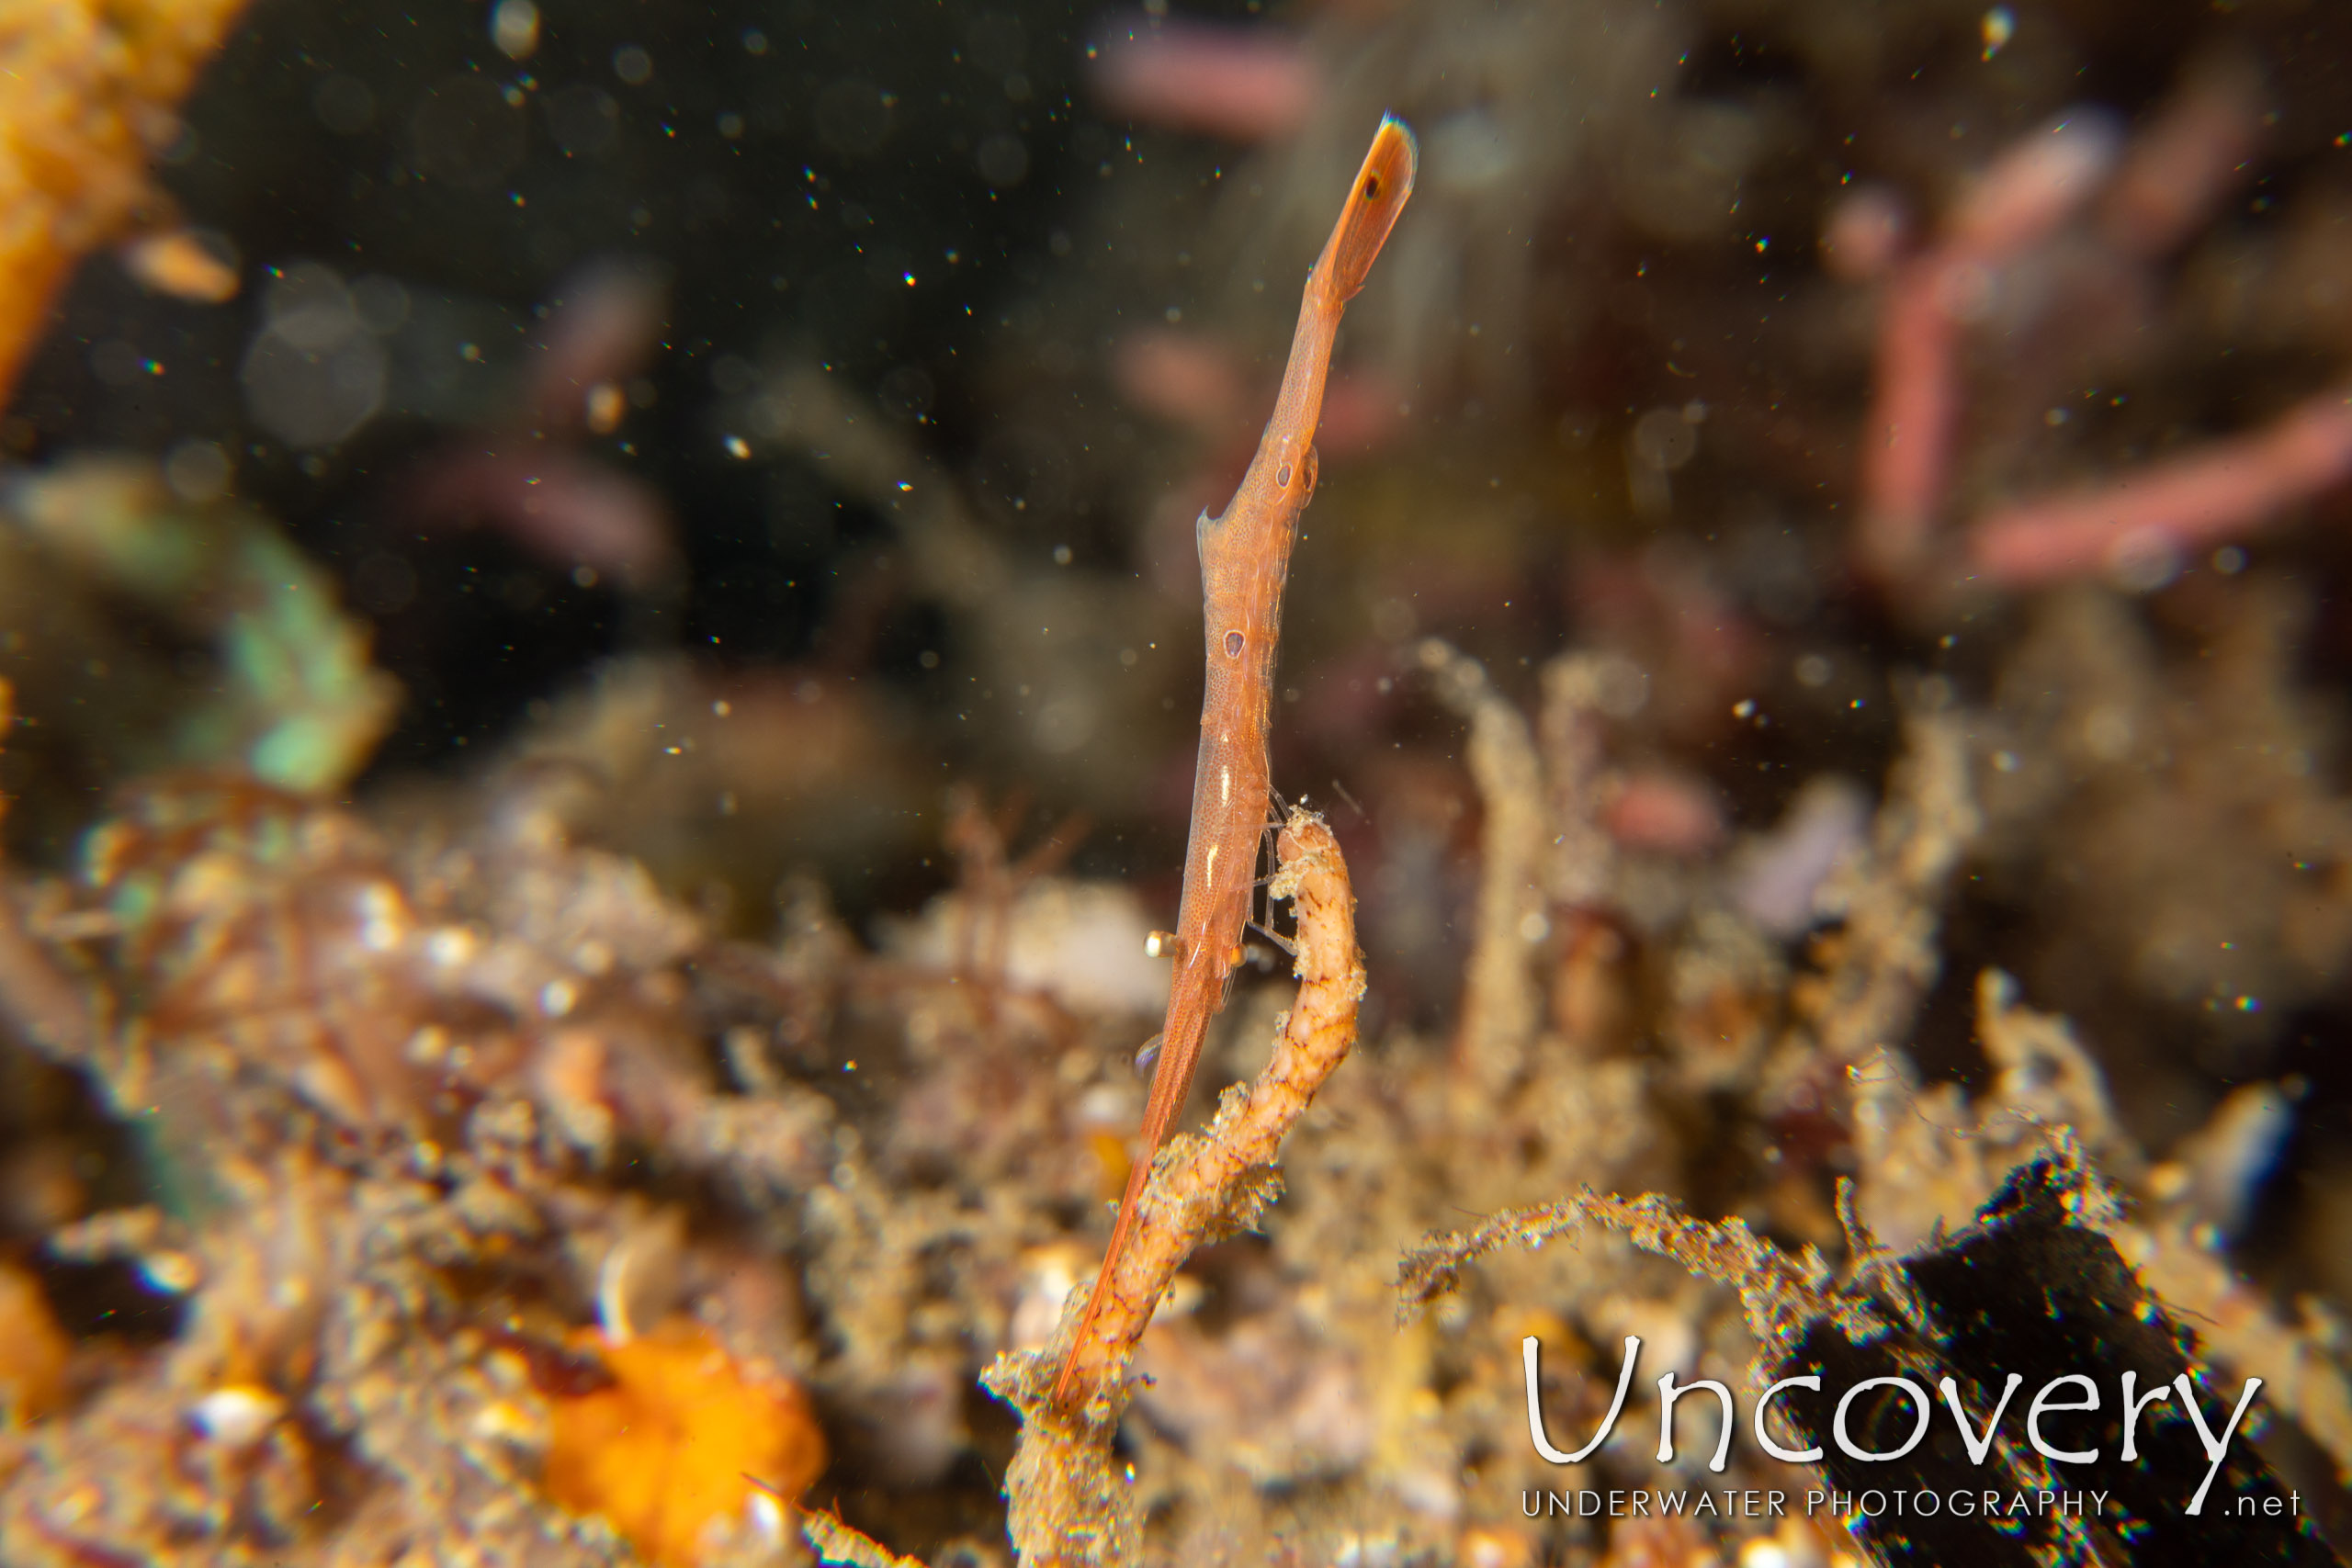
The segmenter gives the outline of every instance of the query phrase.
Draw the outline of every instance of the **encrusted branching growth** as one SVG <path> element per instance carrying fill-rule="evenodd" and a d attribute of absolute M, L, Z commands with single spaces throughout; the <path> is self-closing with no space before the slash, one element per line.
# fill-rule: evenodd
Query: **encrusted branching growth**
<path fill-rule="evenodd" d="M 1587 1191 L 1555 1203 L 1504 1211 L 1472 1231 L 1438 1235 L 1403 1255 L 1398 1270 L 1399 1320 L 1408 1323 L 1430 1303 L 1456 1288 L 1463 1267 L 1510 1242 L 1537 1250 L 1552 1239 L 1575 1237 L 1591 1224 L 1617 1232 L 1643 1250 L 1673 1259 L 1696 1276 L 1736 1289 L 1763 1361 L 1779 1360 L 1795 1348 L 1808 1322 L 1826 1315 L 1860 1334 L 1871 1327 L 1861 1297 L 1836 1293 L 1831 1271 L 1818 1252 L 1809 1247 L 1794 1257 L 1756 1235 L 1737 1218 L 1713 1224 L 1691 1219 L 1674 1200 L 1652 1192 L 1631 1199 Z"/>
<path fill-rule="evenodd" d="M 927 1568 L 918 1558 L 894 1554 L 831 1513 L 811 1510 L 801 1513 L 801 1535 L 820 1563 L 844 1564 L 851 1568 Z"/>
<path fill-rule="evenodd" d="M 1539 879 L 1539 859 L 1548 837 L 1536 749 L 1525 716 L 1496 689 L 1481 663 L 1438 637 L 1420 643 L 1418 659 L 1445 705 L 1470 721 L 1466 757 L 1484 802 L 1476 942 L 1466 976 L 1455 1055 L 1463 1119 L 1485 1113 L 1523 1071 L 1541 1021 L 1541 996 L 1533 976 L 1529 931 L 1542 930 L 1545 895 Z"/>
<path fill-rule="evenodd" d="M 1940 970 L 1939 908 L 1955 869 L 1982 825 L 1970 778 L 1967 726 L 1940 681 L 1929 677 L 1907 694 L 1904 751 L 1893 766 L 1867 850 L 1839 866 L 1819 902 L 1842 923 L 1835 935 L 1815 943 L 1820 973 L 1791 987 L 1792 1022 L 1766 1069 L 1767 1099 L 1779 1099 L 1790 1083 L 1826 1066 L 1850 1068 L 1902 1039 Z"/>
<path fill-rule="evenodd" d="M 2239 1273 L 2222 1247 L 2202 1190 L 2242 1185 L 2243 1177 L 2197 1170 L 2199 1146 L 2212 1147 L 2218 1127 L 2191 1138 L 2165 1160 L 2154 1162 L 2119 1122 L 2103 1073 L 2067 1020 L 2024 1005 L 2015 979 L 1990 969 L 1977 978 L 1975 1032 L 1996 1075 L 1988 1091 L 1973 1103 L 1951 1083 L 1922 1090 L 1905 1055 L 1891 1050 L 1855 1072 L 1854 1121 L 1859 1168 L 1852 1205 L 1899 1252 L 1961 1227 L 2017 1166 L 2062 1149 L 2077 1149 L 2119 1186 L 2129 1208 L 2103 1207 L 2097 1224 L 2146 1287 L 2194 1326 L 2206 1353 L 2238 1375 L 2261 1377 L 2272 1407 L 2294 1422 L 2328 1455 L 2339 1477 L 2352 1476 L 2352 1385 L 2342 1361 L 2343 1328 L 2321 1303 L 2307 1297 L 2284 1313 Z"/>
<path fill-rule="evenodd" d="M 1172 1138 L 1156 1157 L 1129 1247 L 1114 1258 L 1102 1308 L 1089 1316 L 1073 1292 L 1056 1336 L 1041 1351 L 1001 1356 L 983 1382 L 1021 1412 L 1025 1426 L 1007 1482 L 1012 1535 L 1024 1562 L 1107 1564 L 1134 1561 L 1139 1547 L 1139 1524 L 1129 1479 L 1114 1461 L 1110 1442 L 1128 1397 L 1123 1372 L 1163 1292 L 1196 1247 L 1250 1227 L 1280 1191 L 1273 1165 L 1283 1139 L 1353 1044 L 1365 974 L 1355 937 L 1353 895 L 1336 840 L 1320 817 L 1296 807 L 1277 837 L 1278 868 L 1269 896 L 1293 900 L 1297 920 L 1295 972 L 1302 983 L 1267 1066 L 1253 1084 L 1228 1089 L 1206 1134 Z M 1049 1397 L 1054 1369 L 1071 1354 L 1081 1399 L 1061 1405 Z"/>
<path fill-rule="evenodd" d="M 2041 1156 L 2011 1171 L 1961 1231 L 1901 1253 L 1882 1245 L 1855 1215 L 1849 1182 L 1839 1192 L 1849 1267 L 1834 1280 L 1812 1248 L 1792 1258 L 1735 1219 L 1707 1224 L 1657 1194 L 1629 1201 L 1585 1193 L 1562 1204 L 1510 1213 L 1467 1236 L 1444 1237 L 1408 1258 L 1401 1285 L 1408 1307 L 1447 1287 L 1464 1262 L 1507 1239 L 1532 1247 L 1593 1222 L 1737 1292 L 1758 1349 L 1749 1375 L 1759 1390 L 1789 1382 L 1868 1388 L 1868 1378 L 1908 1384 L 1926 1432 L 1927 1387 L 1938 1387 L 1959 1408 L 1958 1386 L 2007 1374 L 2007 1385 L 2136 1375 L 2175 1385 L 2185 1404 L 2201 1371 L 2196 1337 L 2169 1314 L 2116 1244 L 2123 1206 L 2067 1128 L 2059 1127 Z M 2052 1487 L 2065 1480 L 2110 1491 L 2138 1562 L 2187 1561 L 2181 1541 L 2199 1543 L 2204 1561 L 2233 1561 L 2233 1549 L 2254 1545 L 2223 1518 L 2196 1525 L 2201 1486 L 2183 1515 L 2177 1498 L 2200 1471 L 2206 1485 L 2226 1472 L 2226 1495 L 2287 1496 L 2289 1485 L 2263 1457 L 2188 1443 L 2188 1420 L 2152 1423 L 2145 1450 L 2132 1460 L 1991 1442 L 1960 1466 L 1949 1453 L 1857 1452 L 1843 1437 L 1844 1404 L 1836 1423 L 1794 1407 L 1784 1414 L 1810 1452 L 1775 1456 L 1814 1464 L 1832 1488 L 1874 1480 L 1890 1487 L 1981 1481 L 1996 1488 Z M 1967 1561 L 2016 1565 L 2105 1561 L 2079 1521 L 2029 1522 L 2007 1539 L 1923 1515 L 1900 1523 L 1857 1514 L 1846 1523 L 1876 1562 Z M 2307 1529 L 2276 1560 L 2316 1563 L 2340 1561 Z M 1531 1337 L 1530 1427 L 1539 1427 Z M 1760 1435 L 1769 1392 L 1757 1405 Z M 1819 1439 L 1838 1433 L 1836 1452 Z M 1629 1337 L 1627 1367 L 1640 1346 Z"/>

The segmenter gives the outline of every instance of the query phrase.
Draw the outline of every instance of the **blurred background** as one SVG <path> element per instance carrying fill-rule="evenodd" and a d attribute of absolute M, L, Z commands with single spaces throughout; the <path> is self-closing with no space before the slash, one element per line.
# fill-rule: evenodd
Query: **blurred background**
<path fill-rule="evenodd" d="M 2278 1296 L 2352 1301 L 2352 807 L 2341 740 L 2352 657 L 2352 13 L 2315 1 L 1872 5 L 1864 0 L 1399 0 L 820 5 L 256 2 L 153 9 L 119 49 L 181 63 L 141 81 L 64 73 L 7 89 L 19 253 L 0 428 L 0 665 L 17 710 L 1 763 L 6 858 L 28 889 L 89 882 L 92 833 L 137 782 L 232 775 L 355 809 L 396 842 L 557 795 L 566 840 L 630 860 L 712 939 L 776 945 L 814 887 L 857 953 L 949 964 L 937 897 L 988 895 L 973 866 L 1124 889 L 1115 909 L 1007 942 L 1022 984 L 1100 983 L 1063 997 L 1111 1060 L 1140 1041 L 1165 982 L 1123 945 L 1173 917 L 1201 691 L 1194 517 L 1225 504 L 1270 408 L 1303 280 L 1383 110 L 1419 133 L 1418 191 L 1342 333 L 1283 627 L 1272 777 L 1330 815 L 1354 870 L 1371 976 L 1365 1039 L 1447 1041 L 1459 1025 L 1490 818 L 1439 637 L 1518 711 L 1548 713 L 1546 667 L 1577 653 L 1589 765 L 1539 716 L 1554 849 L 1588 831 L 1607 874 L 1551 876 L 1526 929 L 1547 1021 L 1601 1056 L 1668 1060 L 1703 998 L 1775 998 L 1837 911 L 1815 897 L 1869 839 L 1910 705 L 1960 712 L 1979 821 L 1941 894 L 1940 962 L 1899 1034 L 1925 1081 L 1985 1088 L 1975 976 L 1996 965 L 2080 1032 L 2140 1144 L 2171 1149 L 2234 1102 L 2216 1232 Z M 106 1181 L 71 1174 L 111 1112 L 90 1106 L 21 1114 L 17 1182 L 62 1168 L 64 1197 L 8 1199 L 12 1247 L 104 1207 Z M 1748 1077 L 1678 1077 L 1702 1122 Z M 1597 964 L 1620 997 L 1605 1028 L 1577 1008 Z M 18 24 L 10 49 L 104 51 Z M 1692 1177 L 1728 1213 L 1741 1178 Z"/>

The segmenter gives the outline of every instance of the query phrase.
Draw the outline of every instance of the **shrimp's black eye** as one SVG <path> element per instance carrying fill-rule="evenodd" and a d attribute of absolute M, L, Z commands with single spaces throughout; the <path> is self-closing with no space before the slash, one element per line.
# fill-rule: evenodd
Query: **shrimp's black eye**
<path fill-rule="evenodd" d="M 1293 471 L 1290 465 L 1284 464 L 1278 468 L 1276 477 L 1278 488 L 1286 489 L 1292 481 Z"/>
<path fill-rule="evenodd" d="M 1242 652 L 1245 645 L 1244 634 L 1238 630 L 1230 630 L 1226 635 L 1224 640 L 1225 650 L 1229 658 L 1238 658 Z"/>
<path fill-rule="evenodd" d="M 1366 175 L 1363 189 L 1363 197 L 1367 201 L 1377 200 L 1381 190 L 1381 183 L 1378 175 Z"/>

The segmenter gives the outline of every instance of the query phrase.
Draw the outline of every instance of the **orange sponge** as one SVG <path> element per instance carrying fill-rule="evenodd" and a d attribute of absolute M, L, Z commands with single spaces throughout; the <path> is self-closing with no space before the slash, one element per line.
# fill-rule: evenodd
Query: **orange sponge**
<path fill-rule="evenodd" d="M 777 1372 L 738 1361 L 690 1319 L 673 1318 L 644 1337 L 600 1349 L 614 1383 L 593 1392 L 555 1401 L 545 1473 L 545 1487 L 555 1502 L 575 1512 L 602 1516 L 650 1562 L 670 1568 L 691 1568 L 744 1517 L 755 1489 L 746 1475 L 758 1477 L 784 1497 L 796 1500 L 827 1463 L 823 1437 L 799 1388 Z"/>
<path fill-rule="evenodd" d="M 64 1393 L 66 1367 L 72 1352 L 72 1344 L 51 1313 L 33 1276 L 11 1265 L 0 1264 L 0 1429 L 22 1425 L 43 1415 L 57 1404 Z"/>

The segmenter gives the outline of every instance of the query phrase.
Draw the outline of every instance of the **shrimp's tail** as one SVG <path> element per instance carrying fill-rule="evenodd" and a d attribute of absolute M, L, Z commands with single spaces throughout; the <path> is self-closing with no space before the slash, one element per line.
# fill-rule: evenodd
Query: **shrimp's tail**
<path fill-rule="evenodd" d="M 1114 1278 L 1137 1221 L 1153 1162 L 1186 1098 L 1198 1060 L 1208 1020 L 1217 1006 L 1202 1004 L 1198 987 L 1188 994 L 1181 990 L 1170 1010 L 1170 1026 L 1146 1048 L 1158 1047 L 1161 1053 L 1139 1135 L 1138 1152 L 1128 1174 L 1109 1245 L 1057 1378 L 1051 1403 L 1065 1409 L 1095 1325 L 1112 1292 Z M 1206 986 L 1221 987 L 1227 976 L 1209 968 Z M 1219 1002 L 1220 991 L 1207 990 L 1209 1001 Z"/>
<path fill-rule="evenodd" d="M 1391 114 L 1385 115 L 1314 276 L 1329 301 L 1340 304 L 1357 295 L 1412 191 L 1418 162 L 1416 137 L 1403 120 Z"/>
<path fill-rule="evenodd" d="M 1123 1254 L 1132 1225 L 1139 1211 L 1142 1192 L 1148 1181 L 1151 1161 L 1148 1152 L 1131 1168 L 1110 1242 L 1076 1332 L 1062 1361 L 1051 1395 L 1051 1404 L 1066 1409 L 1091 1328 L 1102 1309 L 1110 1289 L 1114 1268 Z"/>

